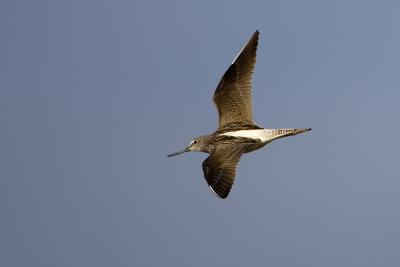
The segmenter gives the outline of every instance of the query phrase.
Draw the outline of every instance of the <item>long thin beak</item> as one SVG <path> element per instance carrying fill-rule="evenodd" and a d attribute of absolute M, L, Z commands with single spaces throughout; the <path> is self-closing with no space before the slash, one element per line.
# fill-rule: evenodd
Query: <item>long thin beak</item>
<path fill-rule="evenodd" d="M 186 152 L 190 151 L 188 147 L 182 150 L 168 155 L 167 157 L 170 157 L 178 155 Z"/>

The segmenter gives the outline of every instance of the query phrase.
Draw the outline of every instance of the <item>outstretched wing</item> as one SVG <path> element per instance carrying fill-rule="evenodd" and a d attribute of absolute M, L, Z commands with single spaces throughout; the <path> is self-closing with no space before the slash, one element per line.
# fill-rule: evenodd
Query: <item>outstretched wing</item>
<path fill-rule="evenodd" d="M 216 147 L 214 151 L 202 164 L 204 176 L 210 188 L 215 195 L 221 198 L 226 198 L 228 195 L 234 182 L 236 172 L 236 168 L 240 158 L 245 149 L 245 145 L 231 144 L 221 144 Z"/>
<path fill-rule="evenodd" d="M 252 83 L 252 78 L 256 61 L 256 55 L 259 33 L 257 30 L 232 63 L 221 79 L 220 82 L 215 91 L 213 99 L 217 107 L 219 116 L 219 128 L 231 122 L 242 122 L 246 124 L 253 124 L 252 107 L 252 95 L 251 91 Z"/>

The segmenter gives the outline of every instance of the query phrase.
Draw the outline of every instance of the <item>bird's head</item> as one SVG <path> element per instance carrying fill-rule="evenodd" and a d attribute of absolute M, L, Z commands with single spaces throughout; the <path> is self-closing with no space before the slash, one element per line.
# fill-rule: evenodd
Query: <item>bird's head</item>
<path fill-rule="evenodd" d="M 182 150 L 168 155 L 167 157 L 171 157 L 174 156 L 187 152 L 191 151 L 194 152 L 207 152 L 209 147 L 209 141 L 208 143 L 209 138 L 210 137 L 206 135 L 204 136 L 195 137 L 189 144 L 186 148 Z"/>

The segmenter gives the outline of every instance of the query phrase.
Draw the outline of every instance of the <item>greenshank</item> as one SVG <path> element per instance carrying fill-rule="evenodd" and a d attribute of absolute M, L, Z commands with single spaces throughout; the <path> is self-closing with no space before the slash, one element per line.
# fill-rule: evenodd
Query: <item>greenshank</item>
<path fill-rule="evenodd" d="M 202 166 L 204 177 L 213 193 L 220 198 L 226 198 L 231 190 L 235 178 L 237 165 L 242 154 L 250 152 L 261 148 L 272 141 L 281 138 L 296 135 L 311 130 L 311 128 L 266 129 L 258 126 L 253 122 L 251 89 L 252 85 L 252 78 L 256 61 L 256 54 L 259 36 L 259 32 L 257 30 L 238 54 L 222 77 L 214 93 L 213 99 L 218 111 L 219 119 L 218 129 L 212 134 L 195 137 L 185 149 L 167 156 L 170 157 L 187 152 L 191 151 L 208 153 L 210 155 L 203 161 Z"/>

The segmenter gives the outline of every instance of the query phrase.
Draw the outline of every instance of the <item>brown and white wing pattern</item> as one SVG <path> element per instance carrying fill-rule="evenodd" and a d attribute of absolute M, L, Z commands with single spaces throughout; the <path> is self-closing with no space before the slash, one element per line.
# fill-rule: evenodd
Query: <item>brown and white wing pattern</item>
<path fill-rule="evenodd" d="M 239 122 L 247 124 L 253 124 L 252 105 L 252 95 L 251 91 L 252 83 L 252 78 L 256 61 L 256 55 L 259 33 L 257 30 L 248 42 L 243 48 L 220 80 L 220 82 L 215 91 L 213 99 L 217 107 L 219 116 L 219 129 L 226 124 L 234 122 Z"/>
<path fill-rule="evenodd" d="M 236 168 L 240 158 L 245 149 L 246 145 L 240 145 L 233 143 L 231 144 L 221 144 L 217 145 L 214 151 L 202 164 L 204 176 L 210 188 L 215 195 L 221 198 L 226 198 L 228 195 L 234 182 L 235 177 L 236 173 Z"/>

